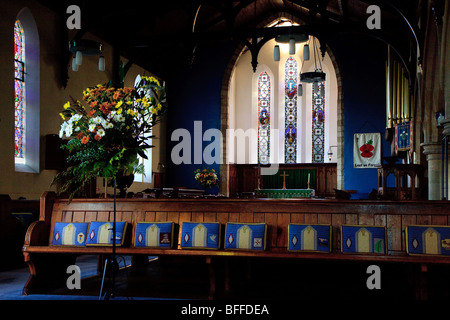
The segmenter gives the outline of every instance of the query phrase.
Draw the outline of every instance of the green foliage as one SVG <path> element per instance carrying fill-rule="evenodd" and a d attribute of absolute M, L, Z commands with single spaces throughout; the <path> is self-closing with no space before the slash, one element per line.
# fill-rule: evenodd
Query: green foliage
<path fill-rule="evenodd" d="M 66 102 L 60 115 L 64 121 L 61 126 L 60 137 L 66 136 L 70 140 L 62 147 L 69 152 L 67 159 L 70 166 L 64 171 L 57 174 L 51 185 L 56 185 L 59 193 L 70 192 L 69 201 L 88 183 L 97 176 L 114 179 L 119 175 L 126 175 L 138 173 L 144 174 L 144 166 L 139 163 L 139 157 L 146 158 L 145 150 L 152 147 L 146 142 L 150 135 L 152 127 L 158 123 L 167 110 L 165 94 L 165 89 L 160 85 L 158 80 L 152 77 L 142 77 L 140 83 L 134 88 L 112 88 L 109 84 L 88 88 L 84 92 L 83 100 L 88 104 L 87 108 L 79 101 Z"/>

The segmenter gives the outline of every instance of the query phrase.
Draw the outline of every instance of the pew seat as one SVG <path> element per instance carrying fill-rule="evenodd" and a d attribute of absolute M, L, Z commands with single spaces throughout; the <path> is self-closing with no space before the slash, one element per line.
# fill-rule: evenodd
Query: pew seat
<path fill-rule="evenodd" d="M 115 207 L 116 221 L 125 221 L 133 228 L 139 222 L 155 222 L 172 221 L 176 226 L 173 248 L 167 249 L 134 247 L 132 240 L 134 235 L 129 233 L 124 244 L 116 247 L 116 254 L 137 257 L 150 256 L 169 257 L 199 257 L 209 266 L 209 289 L 208 296 L 211 300 L 215 297 L 218 281 L 224 279 L 223 287 L 229 291 L 230 280 L 226 271 L 224 277 L 218 276 L 217 264 L 226 266 L 237 258 L 290 259 L 303 259 L 332 262 L 333 261 L 410 264 L 414 270 L 417 281 L 416 294 L 417 298 L 426 298 L 426 288 L 423 284 L 423 277 L 426 273 L 428 264 L 450 265 L 450 257 L 430 255 L 410 255 L 406 253 L 405 238 L 405 227 L 418 224 L 447 226 L 450 214 L 447 201 L 416 202 L 347 200 L 253 199 L 117 199 L 115 206 L 113 199 L 75 199 L 69 204 L 67 199 L 58 199 L 53 192 L 45 192 L 40 199 L 40 213 L 39 220 L 31 224 L 26 234 L 23 249 L 24 258 L 29 267 L 30 277 L 23 289 L 23 295 L 41 292 L 51 286 L 64 286 L 67 278 L 66 267 L 73 264 L 78 255 L 97 255 L 102 258 L 98 265 L 99 274 L 102 270 L 103 260 L 111 254 L 111 246 L 84 246 L 78 247 L 52 246 L 53 229 L 56 222 L 77 222 L 112 221 Z M 181 227 L 183 222 L 219 222 L 222 229 L 228 222 L 253 223 L 265 223 L 267 227 L 266 247 L 263 251 L 237 250 L 226 250 L 223 245 L 216 250 L 206 249 L 189 249 L 181 248 Z M 340 227 L 345 224 L 362 225 L 376 225 L 386 227 L 387 252 L 383 254 L 345 254 L 341 252 Z M 288 226 L 292 223 L 321 224 L 329 224 L 333 230 L 330 253 L 304 252 L 292 252 L 287 249 Z"/>

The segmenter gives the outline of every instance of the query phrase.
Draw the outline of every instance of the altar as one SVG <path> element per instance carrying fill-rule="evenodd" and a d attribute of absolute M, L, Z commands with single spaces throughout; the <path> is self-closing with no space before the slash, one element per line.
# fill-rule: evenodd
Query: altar
<path fill-rule="evenodd" d="M 258 188 L 255 192 L 256 197 L 275 198 L 275 199 L 296 198 L 310 198 L 316 195 L 314 189 L 311 189 L 311 175 L 309 172 L 307 175 L 307 189 L 301 189 L 297 188 L 291 189 L 287 189 L 286 184 L 286 178 L 290 176 L 284 171 L 278 176 L 283 178 L 283 185 L 282 189 L 272 189 L 274 188 L 262 189 Z"/>
<path fill-rule="evenodd" d="M 262 198 L 261 197 L 278 199 L 291 198 L 310 198 L 315 196 L 315 190 L 313 189 L 257 189 L 259 190 L 255 190 L 256 197 Z"/>

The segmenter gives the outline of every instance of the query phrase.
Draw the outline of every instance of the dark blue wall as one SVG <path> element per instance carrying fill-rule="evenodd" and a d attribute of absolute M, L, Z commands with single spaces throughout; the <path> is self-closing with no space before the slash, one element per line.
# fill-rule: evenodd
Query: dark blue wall
<path fill-rule="evenodd" d="M 385 140 L 386 114 L 385 64 L 387 51 L 386 45 L 377 40 L 354 35 L 348 35 L 335 38 L 330 42 L 330 46 L 338 62 L 343 82 L 344 108 L 344 190 L 357 190 L 357 194 L 352 198 L 367 198 L 372 189 L 378 189 L 377 169 L 354 169 L 353 164 L 353 141 L 355 133 L 365 133 L 380 132 L 382 143 L 382 158 L 390 155 L 390 144 Z"/>
<path fill-rule="evenodd" d="M 221 94 L 222 82 L 225 70 L 231 56 L 237 45 L 230 42 L 198 47 L 193 64 L 182 69 L 173 78 L 169 79 L 167 84 L 169 108 L 167 121 L 168 137 L 166 179 L 170 182 L 170 186 L 180 186 L 192 188 L 198 187 L 194 179 L 194 170 L 208 167 L 215 169 L 220 178 L 220 164 L 194 164 L 194 121 L 201 121 L 203 134 L 207 129 L 221 129 L 220 123 L 221 119 Z M 178 141 L 171 141 L 172 132 L 179 128 L 187 129 L 191 134 L 191 164 L 183 164 L 175 165 L 171 160 L 171 152 L 173 147 L 177 145 Z M 206 140 L 202 145 L 202 150 L 212 142 Z M 217 193 L 219 189 L 213 189 L 210 193 Z"/>

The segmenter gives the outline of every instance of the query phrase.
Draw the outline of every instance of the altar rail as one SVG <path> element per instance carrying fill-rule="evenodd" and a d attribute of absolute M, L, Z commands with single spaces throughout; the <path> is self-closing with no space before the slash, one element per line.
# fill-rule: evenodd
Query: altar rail
<path fill-rule="evenodd" d="M 321 200 L 299 199 L 123 199 L 118 199 L 116 205 L 116 221 L 126 221 L 131 224 L 147 221 L 171 221 L 181 226 L 184 221 L 205 222 L 219 222 L 224 226 L 227 222 L 266 223 L 268 227 L 266 251 L 262 252 L 216 250 L 180 249 L 180 236 L 177 237 L 178 245 L 176 249 L 135 248 L 131 245 L 117 248 L 118 255 L 140 255 L 203 256 L 210 265 L 212 257 L 239 257 L 288 258 L 326 260 L 402 262 L 418 264 L 422 271 L 426 271 L 426 264 L 450 264 L 450 258 L 439 256 L 407 256 L 405 246 L 405 227 L 409 225 L 449 225 L 450 213 L 448 201 L 431 201 L 421 202 L 411 201 Z M 107 247 L 87 247 L 75 248 L 50 246 L 55 222 L 72 222 L 113 221 L 114 199 L 74 199 L 69 205 L 66 199 L 57 199 L 52 192 L 43 194 L 41 201 L 40 220 L 31 225 L 26 235 L 23 249 L 25 260 L 29 265 L 31 277 L 24 289 L 25 294 L 31 289 L 31 283 L 38 277 L 38 271 L 48 268 L 55 268 L 55 260 L 51 257 L 51 264 L 46 263 L 46 259 L 39 257 L 43 254 L 53 254 L 70 255 L 88 254 L 107 255 L 111 249 Z M 340 253 L 340 226 L 345 224 L 354 225 L 370 225 L 385 226 L 387 230 L 387 255 L 354 254 L 349 255 Z M 332 252 L 328 254 L 288 252 L 287 247 L 288 227 L 289 223 L 328 224 L 332 225 Z M 211 296 L 214 292 L 214 279 L 211 279 Z"/>

